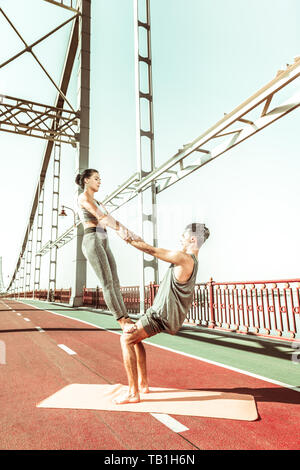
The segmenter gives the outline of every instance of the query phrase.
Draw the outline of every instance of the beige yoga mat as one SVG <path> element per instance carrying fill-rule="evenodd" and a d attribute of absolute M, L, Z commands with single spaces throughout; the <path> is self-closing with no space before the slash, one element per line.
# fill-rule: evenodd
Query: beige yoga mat
<path fill-rule="evenodd" d="M 240 420 L 253 421 L 258 418 L 256 406 L 254 398 L 250 395 L 198 390 L 186 390 L 150 387 L 150 393 L 145 394 L 141 394 L 141 401 L 137 403 L 118 405 L 114 404 L 112 400 L 120 395 L 127 387 L 120 384 L 71 384 L 63 388 L 38 404 L 37 407 L 48 408 L 83 409 L 117 411 L 136 412 L 159 413 L 179 415 L 220 418 Z"/>

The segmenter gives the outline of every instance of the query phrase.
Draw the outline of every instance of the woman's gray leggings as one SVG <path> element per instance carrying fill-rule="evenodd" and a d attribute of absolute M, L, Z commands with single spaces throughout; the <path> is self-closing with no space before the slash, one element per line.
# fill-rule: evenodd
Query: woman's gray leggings
<path fill-rule="evenodd" d="M 88 228 L 84 230 L 84 235 L 82 245 L 82 249 L 83 253 L 93 268 L 100 282 L 103 292 L 104 299 L 108 308 L 113 314 L 116 320 L 118 320 L 123 317 L 129 318 L 120 289 L 120 285 L 118 276 L 116 263 L 112 252 L 110 248 L 106 231 L 101 229 Z"/>

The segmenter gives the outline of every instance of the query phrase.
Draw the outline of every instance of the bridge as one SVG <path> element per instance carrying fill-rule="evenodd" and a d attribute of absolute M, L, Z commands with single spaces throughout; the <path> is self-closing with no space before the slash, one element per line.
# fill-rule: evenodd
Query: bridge
<path fill-rule="evenodd" d="M 40 102 L 28 96 L 12 96 L 0 89 L 0 135 L 15 141 L 34 142 L 40 152 L 39 167 L 35 164 L 36 179 L 31 196 L 20 245 L 14 247 L 15 260 L 9 275 L 1 273 L 5 259 L 5 247 L 0 257 L 0 292 L 1 330 L 0 367 L 6 376 L 5 397 L 9 405 L 5 414 L 6 431 L 0 436 L 1 448 L 31 448 L 150 449 L 172 449 L 190 451 L 205 449 L 299 449 L 299 442 L 292 431 L 299 402 L 300 280 L 291 261 L 291 274 L 266 272 L 267 277 L 215 281 L 214 274 L 198 280 L 192 304 L 182 328 L 174 338 L 164 334 L 145 341 L 154 386 L 250 394 L 255 398 L 259 418 L 252 422 L 216 420 L 212 417 L 180 417 L 180 432 L 169 427 L 155 414 L 127 413 L 123 423 L 122 412 L 100 412 L 103 428 L 97 422 L 97 413 L 88 411 L 40 410 L 35 405 L 67 383 L 110 384 L 126 382 L 118 339 L 121 333 L 106 305 L 101 286 L 90 269 L 82 252 L 83 227 L 78 218 L 76 200 L 82 191 L 73 184 L 77 173 L 99 164 L 100 174 L 103 159 L 117 175 L 108 185 L 109 194 L 100 198 L 108 211 L 129 224 L 150 244 L 157 247 L 167 235 L 166 225 L 173 227 L 174 214 L 180 223 L 190 216 L 180 205 L 180 193 L 187 190 L 192 201 L 201 194 L 194 188 L 202 174 L 213 175 L 218 163 L 233 153 L 241 159 L 246 143 L 265 136 L 270 128 L 280 129 L 281 122 L 296 117 L 300 103 L 300 56 L 295 56 L 291 62 L 276 70 L 265 84 L 226 113 L 219 120 L 186 141 L 157 163 L 154 77 L 156 72 L 152 43 L 153 28 L 151 0 L 134 0 L 132 6 L 132 71 L 135 112 L 135 167 L 122 161 L 122 156 L 91 157 L 91 129 L 95 124 L 91 93 L 97 86 L 92 80 L 92 67 L 105 44 L 93 45 L 93 2 L 89 0 L 37 0 L 34 7 L 42 14 L 57 15 L 56 26 L 29 42 L 14 17 L 18 11 L 17 1 L 10 9 L 0 5 L 1 20 L 23 46 L 0 62 L 0 75 L 14 65 L 22 75 L 22 60 L 29 56 L 41 74 L 51 92 L 41 94 Z M 129 278 L 136 278 L 136 283 L 122 282 L 121 291 L 129 314 L 135 321 L 153 304 L 163 269 L 154 257 L 135 251 L 119 241 L 114 245 Z M 64 39 L 64 55 L 54 54 L 51 73 L 40 56 L 44 44 L 56 37 L 58 42 Z M 30 429 L 24 437 L 17 429 L 16 399 L 30 417 Z M 34 428 L 41 418 L 43 430 L 50 430 L 49 438 L 34 436 Z M 92 428 L 100 435 L 88 442 L 90 430 L 87 424 L 92 415 Z M 68 439 L 66 429 L 76 418 L 72 439 Z M 199 431 L 204 425 L 207 437 L 217 427 L 212 442 Z M 232 234 L 239 224 L 238 217 L 231 219 Z M 267 211 L 267 203 L 262 200 L 256 211 Z M 146 426 L 150 437 L 135 435 Z M 27 383 L 26 394 L 13 393 Z M 270 437 L 268 429 L 273 418 L 274 434 Z M 196 214 L 213 221 L 208 215 L 195 209 Z M 224 261 L 224 269 L 230 279 L 232 272 Z M 172 194 L 165 210 L 164 195 Z M 28 363 L 18 356 L 28 351 Z M 250 212 L 248 229 L 254 231 Z M 121 437 L 122 426 L 126 427 L 126 439 Z M 122 135 L 121 130 L 114 129 L 115 138 Z M 40 371 L 42 362 L 46 368 L 45 377 Z M 83 428 L 84 440 L 79 439 L 79 430 Z M 124 166 L 130 172 L 122 178 Z M 216 249 L 212 240 L 211 258 Z M 234 176 L 228 185 L 237 184 Z M 155 366 L 159 360 L 161 365 L 159 372 Z M 225 205 L 230 203 L 222 192 Z M 244 246 L 240 258 L 246 257 Z M 62 416 L 65 423 L 58 429 Z M 212 190 L 218 187 L 218 176 Z M 259 161 L 263 167 L 263 151 Z M 257 188 L 254 180 L 251 191 Z"/>

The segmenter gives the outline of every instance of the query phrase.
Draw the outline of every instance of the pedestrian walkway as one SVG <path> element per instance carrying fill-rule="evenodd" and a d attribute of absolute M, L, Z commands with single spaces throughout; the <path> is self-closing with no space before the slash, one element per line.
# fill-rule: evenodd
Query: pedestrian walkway
<path fill-rule="evenodd" d="M 38 403 L 68 384 L 103 384 L 126 383 L 126 375 L 123 367 L 119 340 L 121 332 L 119 326 L 109 314 L 65 307 L 49 303 L 32 301 L 20 302 L 2 299 L 0 303 L 0 340 L 6 344 L 6 363 L 1 365 L 3 381 L 0 408 L 0 448 L 5 449 L 84 449 L 153 450 L 162 449 L 191 451 L 214 449 L 300 449 L 299 440 L 295 430 L 300 418 L 299 373 L 299 363 L 291 360 L 291 346 L 254 338 L 234 337 L 223 333 L 204 330 L 197 332 L 184 327 L 175 338 L 165 333 L 145 341 L 150 387 L 208 390 L 252 395 L 255 399 L 259 418 L 251 422 L 234 420 L 173 415 L 161 422 L 149 413 L 136 413 L 87 410 L 53 409 L 36 408 Z M 283 370 L 275 370 L 289 368 L 290 376 Z M 268 360 L 268 367 L 260 364 Z M 172 430 L 172 419 L 177 423 Z"/>

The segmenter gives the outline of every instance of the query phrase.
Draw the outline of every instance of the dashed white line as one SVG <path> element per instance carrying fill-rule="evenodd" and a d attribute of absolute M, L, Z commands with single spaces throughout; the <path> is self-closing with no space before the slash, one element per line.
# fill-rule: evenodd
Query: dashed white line
<path fill-rule="evenodd" d="M 21 313 L 17 313 L 18 316 L 21 316 Z"/>
<path fill-rule="evenodd" d="M 29 319 L 25 317 L 24 316 L 24 320 L 28 322 L 30 322 L 30 319 Z"/>
<path fill-rule="evenodd" d="M 189 428 L 188 428 L 172 417 L 166 414 L 156 413 L 150 413 L 153 417 L 162 423 L 174 432 L 178 433 L 183 432 L 189 430 Z"/>
<path fill-rule="evenodd" d="M 78 353 L 74 352 L 74 351 L 63 344 L 58 344 L 58 348 L 59 347 L 69 354 L 71 355 L 75 355 Z"/>

